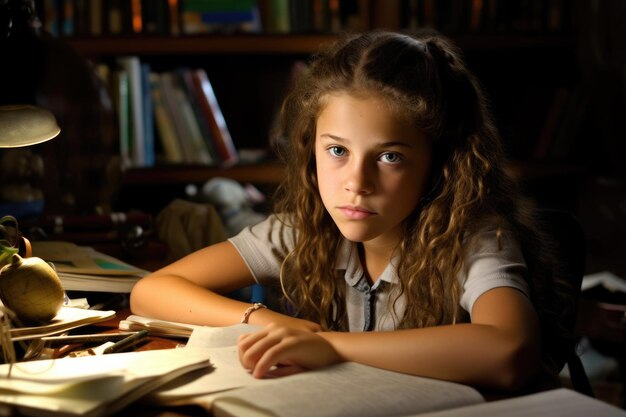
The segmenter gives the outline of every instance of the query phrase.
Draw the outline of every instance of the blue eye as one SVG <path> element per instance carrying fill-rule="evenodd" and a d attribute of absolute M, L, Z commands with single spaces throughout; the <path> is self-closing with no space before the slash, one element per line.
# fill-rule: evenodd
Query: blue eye
<path fill-rule="evenodd" d="M 401 162 L 402 158 L 400 154 L 392 152 L 389 152 L 385 153 L 380 156 L 380 160 L 384 162 L 393 164 Z"/>
<path fill-rule="evenodd" d="M 346 152 L 347 151 L 343 148 L 338 146 L 333 146 L 329 148 L 328 151 L 332 156 L 339 157 L 345 156 Z"/>

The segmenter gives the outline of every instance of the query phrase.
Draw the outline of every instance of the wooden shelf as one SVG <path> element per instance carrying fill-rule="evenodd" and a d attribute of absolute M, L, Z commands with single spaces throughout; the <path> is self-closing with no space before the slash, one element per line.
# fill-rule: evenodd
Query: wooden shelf
<path fill-rule="evenodd" d="M 206 54 L 263 54 L 267 55 L 282 54 L 307 55 L 316 51 L 324 44 L 332 42 L 336 37 L 335 35 L 280 35 L 222 35 L 163 37 L 138 36 L 120 37 L 66 38 L 67 42 L 80 53 L 86 56 L 119 55 L 130 54 L 146 56 L 151 55 L 183 55 Z"/>
<path fill-rule="evenodd" d="M 248 182 L 258 184 L 278 184 L 284 175 L 282 166 L 278 163 L 266 163 L 257 165 L 237 165 L 229 168 L 211 167 L 207 166 L 179 165 L 164 166 L 152 168 L 135 168 L 125 171 L 122 181 L 122 186 L 141 186 L 158 184 L 171 185 L 200 184 L 216 177 L 223 177 L 232 179 L 244 183 Z"/>
<path fill-rule="evenodd" d="M 123 55 L 189 55 L 212 54 L 285 55 L 308 55 L 318 50 L 323 45 L 333 41 L 338 37 L 333 34 L 239 34 L 237 35 L 165 36 L 88 37 L 80 38 L 64 38 L 72 47 L 84 56 Z M 487 34 L 461 34 L 450 36 L 462 49 L 510 49 L 539 48 L 543 49 L 572 47 L 571 37 L 560 35 L 523 34 L 515 35 Z"/>

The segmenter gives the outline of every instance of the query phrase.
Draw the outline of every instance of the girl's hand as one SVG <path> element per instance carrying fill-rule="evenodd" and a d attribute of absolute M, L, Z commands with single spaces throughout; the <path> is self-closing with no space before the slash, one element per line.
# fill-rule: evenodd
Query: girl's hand
<path fill-rule="evenodd" d="M 306 370 L 324 367 L 341 361 L 340 357 L 331 344 L 318 334 L 312 331 L 296 329 L 271 323 L 263 329 L 256 332 L 240 336 L 238 344 L 240 360 L 245 369 L 250 369 L 253 377 L 260 378 L 267 376 L 279 376 L 296 373 Z"/>

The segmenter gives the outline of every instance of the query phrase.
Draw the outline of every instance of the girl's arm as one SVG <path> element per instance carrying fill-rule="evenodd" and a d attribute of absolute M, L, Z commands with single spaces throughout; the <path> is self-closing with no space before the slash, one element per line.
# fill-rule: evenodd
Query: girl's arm
<path fill-rule="evenodd" d="M 239 253 L 230 242 L 226 241 L 199 250 L 143 278 L 133 287 L 130 298 L 131 311 L 135 314 L 166 320 L 195 324 L 215 326 L 224 326 L 239 323 L 245 311 L 251 304 L 232 299 L 222 295 L 255 284 L 253 276 Z M 319 330 L 319 326 L 311 322 L 293 318 L 265 309 L 260 309 L 251 314 L 248 323 L 253 324 L 264 324 L 275 322 L 285 326 L 311 330 Z"/>
<path fill-rule="evenodd" d="M 240 338 L 240 355 L 243 365 L 251 369 L 256 377 L 261 377 L 267 373 L 271 366 L 281 364 L 310 368 L 325 366 L 340 361 L 353 361 L 395 371 L 485 387 L 513 390 L 520 387 L 528 381 L 538 369 L 540 357 L 540 345 L 538 320 L 529 299 L 515 289 L 502 287 L 494 289 L 482 295 L 474 304 L 471 324 L 462 324 L 384 332 L 350 333 L 300 333 L 274 326 Z"/>

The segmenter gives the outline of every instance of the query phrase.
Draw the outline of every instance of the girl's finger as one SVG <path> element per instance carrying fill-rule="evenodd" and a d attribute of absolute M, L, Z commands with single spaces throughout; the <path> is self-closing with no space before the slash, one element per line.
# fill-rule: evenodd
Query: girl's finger
<path fill-rule="evenodd" d="M 245 340 L 239 349 L 240 361 L 247 369 L 255 369 L 258 365 L 259 360 L 264 356 L 282 340 L 285 336 L 285 332 L 278 329 L 279 330 L 268 331 L 264 331 Z"/>
<path fill-rule="evenodd" d="M 239 360 L 246 369 L 250 369 L 254 366 L 254 362 L 249 363 L 249 353 L 250 348 L 254 346 L 258 341 L 263 339 L 267 335 L 267 331 L 261 330 L 259 331 L 239 336 L 238 343 L 237 342 Z"/>
<path fill-rule="evenodd" d="M 256 378 L 262 378 L 268 376 L 270 370 L 281 365 L 291 365 L 288 363 L 281 363 L 280 361 L 281 353 L 285 352 L 284 341 L 280 340 L 278 342 L 270 346 L 262 352 L 252 369 L 252 375 Z"/>

